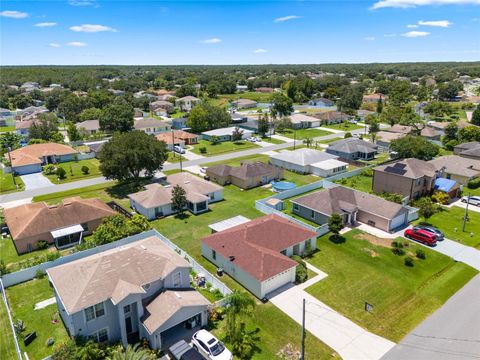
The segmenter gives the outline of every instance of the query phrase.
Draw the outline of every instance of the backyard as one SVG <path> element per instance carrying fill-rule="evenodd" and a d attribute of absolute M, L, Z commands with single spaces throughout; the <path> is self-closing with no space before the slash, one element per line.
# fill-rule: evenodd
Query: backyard
<path fill-rule="evenodd" d="M 351 178 L 345 178 L 335 181 L 338 184 L 355 189 L 361 191 L 368 193 L 372 193 L 372 184 L 373 178 L 374 177 L 361 174 L 358 174 L 360 175 L 349 177 Z"/>
<path fill-rule="evenodd" d="M 0 298 L 0 359 L 14 359 L 17 357 L 15 349 L 14 340 L 12 330 L 9 322 L 7 313 L 6 308 L 4 302 Z"/>
<path fill-rule="evenodd" d="M 47 345 L 47 340 L 52 338 L 55 345 L 67 339 L 68 336 L 58 312 L 57 305 L 53 304 L 38 310 L 34 310 L 34 307 L 38 302 L 46 300 L 54 296 L 53 290 L 50 286 L 46 276 L 42 279 L 36 279 L 17 285 L 7 288 L 6 292 L 12 314 L 14 321 L 21 320 L 25 323 L 26 329 L 21 335 L 25 335 L 33 331 L 36 332 L 37 338 L 26 347 L 19 338 L 21 350 L 27 352 L 30 359 L 42 359 L 52 354 L 53 349 Z"/>
<path fill-rule="evenodd" d="M 326 130 L 325 130 L 314 128 L 310 128 L 312 129 L 302 129 L 296 130 L 290 129 L 286 129 L 283 131 L 277 131 L 278 134 L 292 139 L 302 140 L 308 138 L 313 138 L 325 136 L 330 135 L 333 133 Z"/>
<path fill-rule="evenodd" d="M 360 129 L 364 129 L 365 127 L 361 125 L 354 124 L 347 122 L 342 122 L 344 123 L 326 125 L 322 125 L 322 127 L 332 129 L 344 131 L 350 131 Z"/>
<path fill-rule="evenodd" d="M 17 185 L 18 185 L 18 189 L 15 185 L 13 181 L 13 177 L 11 173 L 6 173 L 2 170 L 0 170 L 0 193 L 5 193 L 17 191 L 21 190 L 25 187 L 24 186 L 23 182 L 20 176 L 15 176 L 15 180 Z"/>
<path fill-rule="evenodd" d="M 345 241 L 330 241 L 330 233 L 320 237 L 317 243 L 319 250 L 308 261 L 328 274 L 327 278 L 307 288 L 308 292 L 361 326 L 372 332 L 396 342 L 400 340 L 417 325 L 437 309 L 479 272 L 474 269 L 434 251 L 401 239 L 398 240 L 409 245 L 403 250 L 414 259 L 412 268 L 404 265 L 404 256 L 393 255 L 390 246 L 391 240 L 381 239 L 357 230 L 352 230 L 342 236 Z M 417 249 L 423 249 L 426 255 L 426 260 L 416 259 L 415 254 Z M 373 312 L 364 311 L 365 301 L 373 305 Z"/>
<path fill-rule="evenodd" d="M 480 249 L 480 212 L 469 211 L 469 220 L 466 224 L 465 231 L 462 231 L 463 220 L 465 213 L 465 209 L 455 206 L 448 208 L 443 207 L 442 210 L 434 215 L 426 221 L 428 223 L 439 228 L 444 233 L 446 238 L 450 239 L 475 248 Z M 421 222 L 424 220 L 422 219 L 417 222 Z"/>
<path fill-rule="evenodd" d="M 63 168 L 66 173 L 64 179 L 59 179 L 57 174 L 45 175 L 53 183 L 65 183 L 95 177 L 102 176 L 99 167 L 100 164 L 98 160 L 94 158 L 90 159 L 76 161 L 72 161 L 58 164 L 57 166 Z M 88 173 L 84 173 L 81 168 L 85 166 L 88 167 Z"/>
<path fill-rule="evenodd" d="M 254 143 L 246 141 L 240 141 L 234 142 L 230 141 L 226 141 L 213 144 L 209 141 L 203 140 L 199 140 L 198 144 L 193 145 L 193 149 L 191 151 L 196 154 L 206 156 L 212 156 L 221 154 L 226 153 L 240 151 L 255 148 L 259 146 Z M 201 148 L 205 148 L 205 152 L 200 151 Z"/>

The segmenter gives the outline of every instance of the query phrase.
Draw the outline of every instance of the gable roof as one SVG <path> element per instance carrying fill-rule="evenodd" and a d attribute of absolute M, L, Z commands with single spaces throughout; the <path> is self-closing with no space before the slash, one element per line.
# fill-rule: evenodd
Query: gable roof
<path fill-rule="evenodd" d="M 448 173 L 467 177 L 471 178 L 472 177 L 480 176 L 480 160 L 473 159 L 456 155 L 450 155 L 446 156 L 442 156 L 435 159 L 429 161 L 429 163 L 433 164 L 437 170 L 438 169 L 445 168 L 445 172 Z"/>
<path fill-rule="evenodd" d="M 412 132 L 413 128 L 412 126 L 398 124 L 394 124 L 391 128 L 386 129 L 385 131 L 396 133 L 406 134 L 410 134 Z"/>
<path fill-rule="evenodd" d="M 290 202 L 300 205 L 329 216 L 335 213 L 339 214 L 352 211 L 357 208 L 364 211 L 374 214 L 383 218 L 392 219 L 397 216 L 408 211 L 405 207 L 399 204 L 385 200 L 383 198 L 342 186 L 338 186 L 327 189 L 324 189 L 295 199 Z"/>
<path fill-rule="evenodd" d="M 135 120 L 134 124 L 134 128 L 137 129 L 141 129 L 154 127 L 165 126 L 169 125 L 168 123 L 154 118 L 146 118 L 148 119 L 143 119 Z"/>
<path fill-rule="evenodd" d="M 378 146 L 373 143 L 351 137 L 351 138 L 342 139 L 329 144 L 328 149 L 345 153 L 354 153 L 358 152 L 367 153 L 375 152 L 377 150 Z"/>
<path fill-rule="evenodd" d="M 196 102 L 197 101 L 201 101 L 200 99 L 193 96 L 187 95 L 189 96 L 180 97 L 182 98 L 177 99 L 177 101 L 192 101 Z"/>
<path fill-rule="evenodd" d="M 407 178 L 416 179 L 423 177 L 423 176 L 434 177 L 437 169 L 434 165 L 426 161 L 421 160 L 414 158 L 407 158 L 378 166 L 373 169 L 375 171 L 379 171 L 397 175 L 402 176 Z"/>
<path fill-rule="evenodd" d="M 292 123 L 295 124 L 301 123 L 318 122 L 319 119 L 315 117 L 306 115 L 301 113 L 295 113 L 290 116 L 290 118 Z"/>
<path fill-rule="evenodd" d="M 76 128 L 79 129 L 84 129 L 88 131 L 97 130 L 101 129 L 100 128 L 99 120 L 85 120 L 87 121 L 80 122 L 75 124 Z"/>
<path fill-rule="evenodd" d="M 95 198 L 89 199 L 82 199 L 78 197 L 65 199 L 60 205 L 50 206 L 43 202 L 26 204 L 4 210 L 5 221 L 9 228 L 11 234 L 14 241 L 25 238 L 46 233 L 54 230 L 76 224 L 80 224 L 112 215 L 117 213 L 100 200 Z"/>
<path fill-rule="evenodd" d="M 394 140 L 396 140 L 401 138 L 405 136 L 405 134 L 386 131 L 381 131 L 377 132 L 377 139 L 388 143 Z"/>
<path fill-rule="evenodd" d="M 275 166 L 258 161 L 252 163 L 248 162 L 243 162 L 240 166 L 236 167 L 232 167 L 228 165 L 223 165 L 223 164 L 208 168 L 209 172 L 218 176 L 226 176 L 230 175 L 237 178 L 246 180 L 250 178 L 270 174 L 275 171 Z"/>
<path fill-rule="evenodd" d="M 323 112 L 316 114 L 312 115 L 312 116 L 321 120 L 332 120 L 340 118 L 341 119 L 346 119 L 350 118 L 350 116 L 342 112 L 338 111 L 325 111 L 327 112 Z"/>
<path fill-rule="evenodd" d="M 55 143 L 45 143 L 41 144 L 34 144 L 23 147 L 10 152 L 13 167 L 34 164 L 41 164 L 43 156 L 57 156 L 74 154 L 79 153 L 74 149 L 67 145 Z"/>
<path fill-rule="evenodd" d="M 95 254 L 90 256 L 48 269 L 47 273 L 68 313 L 72 314 L 92 305 L 111 299 L 114 304 L 122 300 L 131 293 L 145 293 L 143 286 L 164 278 L 178 267 L 187 268 L 191 265 L 166 245 L 158 237 L 152 236 L 145 239 Z"/>
<path fill-rule="evenodd" d="M 305 166 L 329 159 L 336 159 L 339 157 L 325 152 L 312 149 L 304 148 L 295 150 L 283 150 L 276 154 L 270 156 L 271 159 L 275 159 L 299 165 Z"/>
<path fill-rule="evenodd" d="M 263 281 L 268 279 L 290 268 L 297 266 L 296 262 L 280 253 L 282 250 L 309 239 L 317 236 L 316 232 L 307 229 L 286 219 L 274 214 L 270 214 L 256 219 L 210 235 L 202 239 L 202 243 L 227 259 L 231 259 L 232 263 L 258 280 Z"/>

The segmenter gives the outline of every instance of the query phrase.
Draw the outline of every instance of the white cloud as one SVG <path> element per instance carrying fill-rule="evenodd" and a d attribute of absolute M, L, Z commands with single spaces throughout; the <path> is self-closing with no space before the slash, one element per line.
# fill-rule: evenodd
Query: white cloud
<path fill-rule="evenodd" d="M 28 13 L 17 11 L 9 10 L 5 10 L 0 12 L 0 16 L 5 17 L 20 19 L 28 17 Z"/>
<path fill-rule="evenodd" d="M 38 23 L 33 26 L 40 27 L 52 27 L 57 25 L 57 23 L 55 22 L 41 22 L 43 23 Z"/>
<path fill-rule="evenodd" d="M 423 26 L 440 27 L 446 28 L 451 26 L 453 23 L 447 20 L 429 21 L 424 21 L 422 20 L 418 22 L 418 24 Z"/>
<path fill-rule="evenodd" d="M 295 19 L 299 19 L 302 17 L 300 16 L 294 15 L 291 15 L 287 16 L 281 17 L 274 19 L 274 21 L 275 23 L 288 21 L 291 20 Z"/>
<path fill-rule="evenodd" d="M 420 25 L 413 24 L 409 24 L 408 23 L 407 28 L 418 28 L 419 26 Z"/>
<path fill-rule="evenodd" d="M 50 43 L 49 46 L 55 48 L 59 48 L 61 45 L 57 43 Z"/>
<path fill-rule="evenodd" d="M 79 25 L 70 27 L 70 30 L 77 32 L 95 33 L 98 32 L 116 32 L 117 30 L 105 25 L 89 24 L 81 24 L 83 25 Z"/>
<path fill-rule="evenodd" d="M 201 41 L 201 42 L 205 44 L 214 44 L 221 43 L 222 40 L 218 38 L 210 38 L 212 39 L 208 39 Z"/>
<path fill-rule="evenodd" d="M 423 37 L 427 36 L 431 33 L 423 31 L 422 31 L 412 31 L 402 34 L 402 36 L 410 38 Z"/>
<path fill-rule="evenodd" d="M 374 41 L 376 38 L 372 36 L 368 36 L 368 37 L 363 38 L 368 41 Z"/>
<path fill-rule="evenodd" d="M 467 4 L 480 5 L 480 0 L 381 0 L 374 3 L 371 9 L 390 8 L 410 8 L 419 6 L 436 5 L 462 5 Z"/>
<path fill-rule="evenodd" d="M 255 53 L 267 53 L 267 50 L 262 48 L 258 48 L 253 51 Z"/>
<path fill-rule="evenodd" d="M 76 42 L 69 42 L 66 44 L 67 46 L 78 47 L 83 47 L 87 46 L 87 44 L 83 42 L 78 42 L 74 41 Z"/>

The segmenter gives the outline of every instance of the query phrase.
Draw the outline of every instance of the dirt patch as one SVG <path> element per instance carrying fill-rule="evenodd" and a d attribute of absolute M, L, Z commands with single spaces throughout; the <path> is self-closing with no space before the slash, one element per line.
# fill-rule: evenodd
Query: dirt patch
<path fill-rule="evenodd" d="M 297 360 L 299 359 L 301 354 L 299 350 L 293 345 L 293 344 L 289 343 L 277 353 L 278 358 L 284 360 Z"/>
<path fill-rule="evenodd" d="M 362 233 L 360 234 L 354 235 L 355 240 L 356 239 L 365 240 L 372 244 L 377 246 L 381 246 L 387 248 L 391 248 L 391 242 L 393 242 L 389 239 L 383 239 L 367 233 Z"/>
<path fill-rule="evenodd" d="M 366 252 L 372 257 L 374 257 L 372 258 L 378 257 L 378 253 L 376 252 L 372 249 L 366 248 L 361 249 Z"/>

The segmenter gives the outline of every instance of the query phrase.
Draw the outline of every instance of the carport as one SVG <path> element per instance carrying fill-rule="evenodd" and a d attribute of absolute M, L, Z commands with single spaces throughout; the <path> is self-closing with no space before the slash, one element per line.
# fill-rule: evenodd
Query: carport
<path fill-rule="evenodd" d="M 56 247 L 59 249 L 65 248 L 81 242 L 82 236 L 84 229 L 80 224 L 73 225 L 63 228 L 53 230 L 50 232 L 55 242 Z"/>

